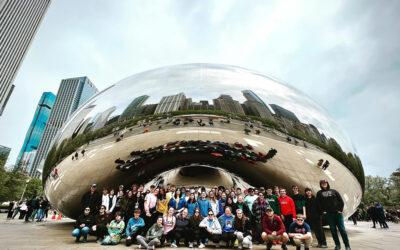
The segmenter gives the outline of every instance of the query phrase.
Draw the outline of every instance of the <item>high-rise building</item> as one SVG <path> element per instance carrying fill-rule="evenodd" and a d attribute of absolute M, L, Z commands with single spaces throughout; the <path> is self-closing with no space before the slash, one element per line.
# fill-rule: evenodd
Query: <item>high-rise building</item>
<path fill-rule="evenodd" d="M 0 0 L 0 117 L 7 103 L 14 88 L 13 81 L 41 21 L 50 3 L 50 0 Z"/>
<path fill-rule="evenodd" d="M 244 104 L 251 114 L 254 114 L 263 118 L 273 119 L 272 113 L 271 112 L 268 107 L 261 98 L 252 91 L 250 90 L 243 90 L 242 92 L 247 101 Z"/>
<path fill-rule="evenodd" d="M 0 168 L 3 168 L 4 167 L 6 163 L 11 150 L 12 149 L 1 145 L 0 146 Z"/>
<path fill-rule="evenodd" d="M 155 109 L 155 114 L 159 114 L 171 112 L 175 111 L 180 110 L 184 107 L 186 99 L 185 94 L 183 93 L 179 93 L 179 94 L 168 96 L 163 96 L 161 100 L 157 106 L 156 111 Z"/>
<path fill-rule="evenodd" d="M 270 105 L 274 111 L 277 116 L 285 118 L 294 122 L 300 122 L 296 115 L 292 112 L 276 104 L 270 104 Z"/>
<path fill-rule="evenodd" d="M 25 172 L 30 172 L 32 164 L 33 159 L 35 155 L 41 139 L 43 135 L 46 125 L 55 101 L 56 97 L 53 93 L 49 92 L 44 92 L 41 97 L 36 109 L 33 119 L 28 130 L 26 134 L 25 139 L 17 159 L 15 166 L 15 170 L 17 169 L 21 170 Z"/>
<path fill-rule="evenodd" d="M 46 157 L 51 145 L 52 140 L 65 121 L 74 111 L 91 97 L 98 92 L 97 88 L 93 84 L 87 77 L 77 77 L 62 80 L 60 84 L 54 106 L 47 123 L 43 136 L 41 140 L 29 174 L 30 176 L 39 177 Z"/>
<path fill-rule="evenodd" d="M 130 119 L 137 115 L 140 110 L 140 108 L 145 102 L 149 97 L 148 95 L 144 95 L 137 97 L 134 99 L 132 101 L 122 113 L 119 119 L 122 120 Z"/>
<path fill-rule="evenodd" d="M 245 114 L 243 109 L 240 103 L 232 98 L 231 96 L 222 94 L 219 98 L 213 99 L 215 110 L 221 110 L 230 113 Z"/>

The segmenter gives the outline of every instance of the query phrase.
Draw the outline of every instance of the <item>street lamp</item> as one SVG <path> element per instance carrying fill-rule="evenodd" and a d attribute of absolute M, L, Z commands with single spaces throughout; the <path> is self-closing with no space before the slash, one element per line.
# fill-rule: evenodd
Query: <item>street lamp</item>
<path fill-rule="evenodd" d="M 25 184 L 24 190 L 21 196 L 20 201 L 22 201 L 24 195 L 28 184 L 30 181 L 29 177 L 26 181 L 26 186 Z"/>

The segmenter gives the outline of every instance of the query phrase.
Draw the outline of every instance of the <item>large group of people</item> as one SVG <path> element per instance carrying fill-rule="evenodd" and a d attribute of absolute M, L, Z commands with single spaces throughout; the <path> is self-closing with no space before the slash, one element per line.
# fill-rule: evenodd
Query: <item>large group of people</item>
<path fill-rule="evenodd" d="M 29 222 L 33 221 L 40 222 L 47 218 L 48 218 L 48 212 L 50 208 L 50 205 L 47 199 L 43 197 L 32 197 L 34 198 L 17 201 L 10 201 L 9 206 L 7 217 L 7 219 L 14 219 L 19 213 L 18 219 L 26 221 L 24 222 Z"/>
<path fill-rule="evenodd" d="M 138 244 L 141 248 L 152 249 L 159 246 L 177 247 L 183 244 L 188 247 L 196 247 L 203 248 L 212 242 L 217 246 L 246 248 L 251 250 L 253 243 L 261 244 L 265 243 L 268 250 L 275 244 L 280 244 L 282 249 L 287 249 L 287 244 L 294 244 L 298 250 L 303 244 L 305 249 L 309 249 L 313 240 L 312 232 L 315 233 L 317 243 L 319 248 L 327 248 L 326 240 L 322 226 L 322 215 L 324 215 L 330 227 L 336 249 L 342 249 L 337 230 L 339 230 L 346 250 L 350 249 L 348 237 L 344 226 L 342 214 L 344 203 L 339 193 L 330 187 L 326 180 L 320 180 L 321 189 L 315 196 L 310 188 L 306 188 L 303 195 L 297 186 L 293 186 L 290 192 L 283 188 L 276 187 L 266 188 L 249 188 L 245 190 L 238 188 L 226 188 L 222 186 L 207 189 L 203 187 L 182 187 L 178 188 L 173 185 L 157 186 L 152 185 L 146 191 L 143 185 L 133 184 L 129 189 L 121 185 L 117 190 L 103 189 L 102 194 L 98 193 L 96 184 L 91 185 L 90 190 L 83 196 L 81 201 L 83 211 L 77 220 L 72 234 L 79 243 L 82 237 L 86 243 L 88 235 L 96 236 L 98 242 L 104 245 L 113 245 L 118 244 L 124 239 L 127 246 Z"/>

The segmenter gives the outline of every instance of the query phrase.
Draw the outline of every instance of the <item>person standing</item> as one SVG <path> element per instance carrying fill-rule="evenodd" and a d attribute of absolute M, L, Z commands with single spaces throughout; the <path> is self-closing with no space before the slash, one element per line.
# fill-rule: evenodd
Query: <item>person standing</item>
<path fill-rule="evenodd" d="M 377 214 L 376 209 L 374 205 L 375 204 L 371 204 L 371 205 L 367 210 L 367 212 L 373 223 L 373 224 L 372 228 L 376 228 L 377 218 Z"/>
<path fill-rule="evenodd" d="M 268 203 L 270 207 L 274 210 L 274 214 L 279 215 L 281 215 L 280 207 L 277 195 L 273 194 L 273 192 L 272 188 L 268 188 L 266 191 L 265 199 Z"/>
<path fill-rule="evenodd" d="M 157 212 L 156 208 L 157 202 L 158 189 L 156 189 L 154 185 L 151 185 L 150 188 L 151 191 L 147 194 L 146 195 L 144 200 L 145 220 L 145 230 L 154 224 L 157 218 Z"/>
<path fill-rule="evenodd" d="M 96 184 L 92 184 L 89 191 L 82 196 L 81 202 L 82 208 L 89 207 L 92 214 L 92 215 L 96 215 L 98 212 L 102 202 L 101 196 L 97 190 L 97 186 Z"/>
<path fill-rule="evenodd" d="M 280 196 L 278 199 L 280 205 L 281 213 L 281 217 L 284 223 L 286 230 L 287 233 L 292 222 L 296 219 L 296 210 L 295 205 L 293 199 L 286 195 L 286 189 L 282 188 L 280 190 Z"/>
<path fill-rule="evenodd" d="M 253 228 L 255 233 L 254 237 L 257 242 L 262 242 L 261 240 L 262 226 L 262 219 L 266 212 L 266 209 L 270 207 L 268 203 L 264 198 L 264 194 L 263 193 L 259 193 L 258 197 L 254 202 L 252 206 L 253 222 Z"/>
<path fill-rule="evenodd" d="M 244 199 L 244 201 L 247 205 L 250 211 L 251 213 L 252 211 L 252 207 L 254 203 L 254 202 L 258 197 L 258 195 L 255 195 L 255 191 L 251 186 L 248 190 L 248 194 Z"/>
<path fill-rule="evenodd" d="M 114 210 L 115 210 L 117 195 L 116 197 L 114 189 L 111 189 L 108 195 L 108 209 L 107 213 L 112 214 L 116 213 L 115 212 Z"/>
<path fill-rule="evenodd" d="M 209 201 L 206 197 L 206 192 L 202 190 L 200 199 L 198 199 L 198 204 L 200 211 L 200 213 L 203 218 L 207 218 L 207 214 L 209 209 L 211 209 L 211 205 Z"/>
<path fill-rule="evenodd" d="M 189 217 L 192 217 L 194 215 L 195 209 L 199 207 L 198 202 L 197 202 L 195 197 L 194 190 L 190 192 L 189 198 L 186 204 L 188 211 Z"/>
<path fill-rule="evenodd" d="M 305 192 L 306 196 L 305 197 L 305 202 L 306 212 L 307 216 L 305 222 L 310 226 L 312 231 L 315 233 L 317 240 L 318 243 L 317 247 L 320 248 L 327 248 L 327 244 L 325 234 L 323 230 L 322 223 L 322 219 L 321 215 L 318 210 L 315 196 L 313 194 L 311 189 L 306 187 Z"/>
<path fill-rule="evenodd" d="M 8 208 L 7 219 L 11 219 L 14 211 L 16 202 L 12 201 L 10 201 Z"/>
<path fill-rule="evenodd" d="M 295 204 L 296 212 L 296 214 L 301 214 L 305 216 L 305 217 L 307 216 L 305 206 L 305 198 L 301 193 L 300 195 L 298 186 L 294 185 L 293 184 L 292 189 L 293 194 L 291 197 L 293 200 Z"/>
<path fill-rule="evenodd" d="M 320 180 L 320 186 L 321 190 L 318 191 L 316 198 L 318 207 L 320 214 L 325 214 L 327 221 L 329 225 L 332 236 L 335 243 L 335 250 L 341 249 L 339 238 L 337 232 L 338 228 L 344 242 L 346 250 L 351 250 L 347 233 L 345 229 L 343 216 L 342 211 L 343 213 L 344 204 L 343 200 L 340 194 L 335 190 L 330 188 L 330 186 L 327 180 Z"/>
<path fill-rule="evenodd" d="M 101 205 L 105 206 L 106 208 L 107 213 L 109 210 L 109 196 L 107 188 L 105 188 L 103 189 L 102 200 Z"/>

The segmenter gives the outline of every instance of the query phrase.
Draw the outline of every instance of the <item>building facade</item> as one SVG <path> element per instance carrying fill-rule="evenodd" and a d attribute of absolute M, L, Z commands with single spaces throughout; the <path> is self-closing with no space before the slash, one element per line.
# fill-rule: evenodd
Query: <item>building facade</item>
<path fill-rule="evenodd" d="M 0 168 L 3 168 L 4 167 L 6 163 L 11 150 L 12 149 L 1 145 L 0 146 Z"/>
<path fill-rule="evenodd" d="M 285 118 L 294 122 L 300 122 L 300 121 L 297 117 L 293 112 L 286 109 L 276 104 L 270 104 L 270 105 L 274 111 L 276 115 L 280 117 Z"/>
<path fill-rule="evenodd" d="M 13 81 L 26 53 L 43 17 L 47 10 L 51 0 L 37 0 L 33 1 L 29 0 L 0 0 L 0 83 L 0 117 L 3 112 L 12 92 L 14 88 Z"/>
<path fill-rule="evenodd" d="M 123 112 L 120 116 L 120 120 L 124 120 L 133 118 L 135 116 L 139 114 L 140 109 L 145 102 L 149 97 L 148 95 L 143 95 L 133 99 L 131 103 L 128 106 Z"/>
<path fill-rule="evenodd" d="M 213 99 L 214 106 L 216 110 L 221 110 L 230 113 L 240 114 L 244 115 L 245 114 L 243 109 L 241 105 L 238 101 L 234 100 L 230 95 L 228 95 L 223 94 L 218 97 L 219 98 Z"/>
<path fill-rule="evenodd" d="M 93 84 L 87 77 L 77 77 L 62 80 L 59 88 L 53 109 L 48 120 L 48 122 L 45 128 L 43 136 L 39 144 L 36 155 L 33 161 L 31 169 L 29 173 L 30 176 L 38 177 L 40 176 L 41 166 L 43 164 L 51 145 L 53 139 L 58 131 L 67 119 L 74 111 L 91 97 L 98 92 L 97 88 Z"/>
<path fill-rule="evenodd" d="M 36 109 L 33 119 L 26 134 L 24 141 L 16 162 L 15 166 L 15 170 L 18 169 L 29 173 L 31 169 L 33 160 L 44 132 L 45 128 L 51 112 L 53 108 L 56 97 L 53 93 L 49 92 L 44 92 L 41 97 Z"/>
<path fill-rule="evenodd" d="M 184 93 L 179 93 L 179 94 L 167 96 L 162 97 L 161 101 L 159 103 L 156 108 L 155 113 L 156 114 L 168 113 L 169 112 L 177 111 L 183 108 L 185 104 L 186 98 Z"/>
<path fill-rule="evenodd" d="M 260 97 L 256 95 L 253 91 L 249 90 L 243 90 L 242 92 L 247 101 L 244 104 L 247 110 L 248 110 L 252 113 L 263 118 L 272 119 L 273 121 L 273 117 L 271 112 L 268 107 Z"/>

